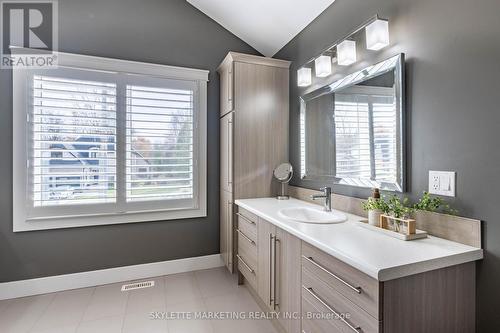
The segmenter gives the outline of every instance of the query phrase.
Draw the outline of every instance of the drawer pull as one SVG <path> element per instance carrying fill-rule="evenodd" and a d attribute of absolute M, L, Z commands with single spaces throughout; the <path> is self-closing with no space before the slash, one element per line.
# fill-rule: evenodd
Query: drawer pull
<path fill-rule="evenodd" d="M 256 245 L 255 241 L 254 241 L 251 239 L 240 230 L 238 229 L 235 230 L 245 239 L 253 245 Z"/>
<path fill-rule="evenodd" d="M 359 287 L 355 287 L 350 284 L 327 269 L 321 265 L 314 261 L 315 260 L 311 257 L 307 257 L 303 255 L 302 254 L 302 258 L 303 258 L 315 266 L 328 274 L 358 294 L 361 294 L 363 288 Z"/>
<path fill-rule="evenodd" d="M 250 273 L 255 274 L 255 272 L 242 258 L 239 254 L 236 255 L 237 257 L 240 261 L 247 269 L 248 271 L 249 269 Z"/>
<path fill-rule="evenodd" d="M 257 224 L 253 221 L 252 221 L 240 213 L 238 213 L 240 212 L 236 213 L 236 215 L 244 220 L 249 223 L 253 225 L 255 225 Z"/>
<path fill-rule="evenodd" d="M 314 292 L 313 288 L 308 288 L 304 286 L 302 286 L 304 290 L 305 290 L 314 298 L 319 302 L 325 307 L 329 310 L 328 311 L 332 313 L 337 317 L 346 325 L 352 330 L 355 332 L 361 332 L 361 327 L 357 326 L 355 327 L 351 324 L 345 319 L 336 311 L 331 307 L 324 301 Z"/>

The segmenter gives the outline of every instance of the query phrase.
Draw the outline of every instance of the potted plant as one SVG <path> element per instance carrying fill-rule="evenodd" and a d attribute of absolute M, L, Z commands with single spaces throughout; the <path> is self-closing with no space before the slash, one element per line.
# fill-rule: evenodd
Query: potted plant
<path fill-rule="evenodd" d="M 424 191 L 422 196 L 417 203 L 413 205 L 414 210 L 418 211 L 439 212 L 452 215 L 457 215 L 457 210 L 451 208 L 450 205 L 445 202 L 442 198 L 438 197 L 432 197 L 428 192 Z"/>
<path fill-rule="evenodd" d="M 402 201 L 398 196 L 394 195 L 389 198 L 388 203 L 388 208 L 391 216 L 395 218 L 402 219 L 409 219 L 414 211 L 414 208 L 408 205 L 409 199 L 405 197 Z M 395 219 L 391 221 L 392 223 L 391 227 L 394 231 L 401 232 L 401 221 Z"/>
<path fill-rule="evenodd" d="M 382 198 L 375 198 L 371 197 L 363 203 L 363 209 L 368 212 L 368 224 L 373 225 L 379 226 L 380 215 L 389 213 L 389 207 L 386 201 Z"/>

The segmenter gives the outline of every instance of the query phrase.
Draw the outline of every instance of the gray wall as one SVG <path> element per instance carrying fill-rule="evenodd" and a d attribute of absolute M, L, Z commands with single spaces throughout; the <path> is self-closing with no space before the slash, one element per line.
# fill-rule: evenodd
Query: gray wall
<path fill-rule="evenodd" d="M 219 164 L 218 160 L 219 128 L 219 80 L 215 69 L 229 50 L 258 54 L 253 49 L 183 0 L 86 0 L 59 0 L 59 43 L 60 51 L 172 65 L 206 69 L 210 70 L 208 89 L 208 217 L 199 219 L 117 225 L 17 233 L 12 233 L 12 78 L 11 71 L 0 69 L 0 138 L 3 154 L 0 163 L 0 282 L 62 274 L 211 254 L 219 253 Z"/>
<path fill-rule="evenodd" d="M 299 110 L 298 97 L 301 92 L 296 85 L 296 68 L 376 13 L 390 20 L 391 47 L 379 52 L 368 51 L 359 49 L 360 62 L 347 70 L 352 71 L 369 63 L 381 60 L 399 52 L 404 52 L 407 57 L 407 110 L 409 117 L 409 168 L 408 172 L 409 196 L 414 198 L 428 187 L 428 170 L 457 170 L 457 198 L 450 201 L 463 215 L 483 220 L 485 259 L 478 264 L 477 272 L 478 324 L 481 332 L 497 332 L 500 322 L 500 207 L 498 203 L 500 183 L 500 152 L 498 148 L 500 119 L 499 97 L 500 85 L 498 78 L 500 74 L 500 0 L 338 0 L 323 13 L 278 53 L 276 57 L 293 61 L 290 84 L 291 112 L 290 151 L 291 161 L 295 166 L 299 166 Z M 362 197 L 368 196 L 369 191 L 339 186 L 334 186 L 334 192 Z M 305 183 L 294 177 L 293 184 L 307 187 L 320 185 Z M 329 78 L 333 80 L 339 75 L 334 75 Z"/>

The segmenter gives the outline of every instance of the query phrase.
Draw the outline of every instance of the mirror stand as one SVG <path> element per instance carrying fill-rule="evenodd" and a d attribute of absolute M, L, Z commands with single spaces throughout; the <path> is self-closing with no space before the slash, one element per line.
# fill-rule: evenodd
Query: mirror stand
<path fill-rule="evenodd" d="M 291 179 L 293 175 L 293 168 L 291 164 L 289 163 L 283 163 L 276 167 L 273 172 L 274 178 L 280 182 L 281 184 L 281 192 L 277 197 L 278 200 L 287 200 L 290 198 L 289 197 L 286 193 L 286 185 Z"/>
<path fill-rule="evenodd" d="M 278 200 L 288 200 L 290 198 L 289 195 L 286 194 L 286 186 L 287 182 L 281 182 L 281 193 L 277 197 Z"/>

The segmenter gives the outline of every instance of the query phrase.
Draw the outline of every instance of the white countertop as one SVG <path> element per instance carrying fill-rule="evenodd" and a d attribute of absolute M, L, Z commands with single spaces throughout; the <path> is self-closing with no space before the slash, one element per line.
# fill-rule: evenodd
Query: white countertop
<path fill-rule="evenodd" d="M 335 224 L 312 224 L 297 222 L 280 216 L 279 210 L 283 208 L 302 206 L 314 208 L 321 210 L 322 206 L 311 204 L 297 199 L 283 200 L 278 200 L 274 198 L 236 199 L 235 204 L 253 213 L 310 244 L 380 281 L 385 281 L 441 268 L 478 260 L 483 258 L 483 250 L 451 241 L 431 236 L 425 239 L 404 241 L 381 234 L 359 226 L 358 222 L 362 217 L 342 212 L 348 216 L 347 222 Z"/>

